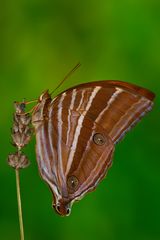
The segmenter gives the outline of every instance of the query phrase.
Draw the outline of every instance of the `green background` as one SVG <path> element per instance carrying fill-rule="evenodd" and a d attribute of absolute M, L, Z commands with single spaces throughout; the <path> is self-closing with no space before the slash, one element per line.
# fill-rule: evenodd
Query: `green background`
<path fill-rule="evenodd" d="M 31 161 L 30 168 L 21 171 L 21 187 L 26 240 L 63 239 L 67 240 L 82 239 L 135 240 L 160 240 L 160 234 L 160 123 L 159 117 L 160 85 L 160 2 L 155 0 L 150 1 L 144 0 L 105 0 L 95 1 L 83 0 L 79 1 L 67 0 L 17 0 L 13 1 L 9 0 L 1 2 L 0 13 L 1 24 L 0 29 L 0 110 L 0 212 L 0 239 L 8 240 L 19 239 L 15 182 L 15 175 L 13 170 L 7 166 L 6 161 L 8 153 L 14 152 L 14 148 L 10 145 L 10 128 L 12 124 L 13 101 L 25 98 L 29 100 L 34 99 L 40 95 L 42 91 L 48 88 L 52 90 L 75 64 L 80 61 L 83 66 L 58 90 L 61 91 L 76 84 L 103 79 L 117 79 L 131 82 L 150 89 L 156 93 L 155 108 L 126 137 L 116 148 L 113 165 L 106 178 L 98 187 L 96 191 L 88 195 L 82 200 L 74 205 L 70 217 L 62 218 L 55 214 L 51 207 L 51 193 L 38 174 L 34 149 L 35 140 L 26 148 L 26 152 Z"/>

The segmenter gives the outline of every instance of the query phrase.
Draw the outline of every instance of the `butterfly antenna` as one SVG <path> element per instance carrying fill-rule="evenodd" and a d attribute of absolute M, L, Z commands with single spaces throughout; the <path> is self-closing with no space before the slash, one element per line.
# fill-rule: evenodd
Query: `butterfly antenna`
<path fill-rule="evenodd" d="M 50 95 L 51 95 L 65 82 L 77 69 L 82 65 L 80 63 L 76 64 L 76 65 L 64 78 L 58 85 L 51 93 Z"/>

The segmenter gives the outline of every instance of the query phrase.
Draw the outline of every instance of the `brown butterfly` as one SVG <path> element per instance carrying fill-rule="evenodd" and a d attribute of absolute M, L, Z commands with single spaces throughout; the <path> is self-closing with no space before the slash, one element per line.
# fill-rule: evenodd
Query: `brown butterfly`
<path fill-rule="evenodd" d="M 119 142 L 122 138 L 147 112 L 151 110 L 153 104 L 154 94 L 148 90 L 126 82 L 118 81 L 98 81 L 79 85 L 69 89 L 52 99 L 48 91 L 46 91 L 40 96 L 37 104 L 32 114 L 32 123 L 35 129 L 36 141 L 36 152 L 38 165 L 40 174 L 43 179 L 49 186 L 53 194 L 53 206 L 58 214 L 62 216 L 66 216 L 70 214 L 72 204 L 83 197 L 89 192 L 93 191 L 102 179 L 106 176 L 108 168 L 111 166 L 115 144 Z"/>

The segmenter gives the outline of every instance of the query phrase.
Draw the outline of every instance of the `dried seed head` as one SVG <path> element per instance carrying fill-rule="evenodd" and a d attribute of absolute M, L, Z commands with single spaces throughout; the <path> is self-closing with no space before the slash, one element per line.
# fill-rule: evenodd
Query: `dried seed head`
<path fill-rule="evenodd" d="M 15 169 L 17 169 L 26 168 L 30 163 L 26 155 L 16 152 L 18 153 L 10 154 L 8 157 L 8 164 Z"/>
<path fill-rule="evenodd" d="M 14 103 L 16 111 L 14 114 L 13 121 L 12 135 L 11 133 L 13 144 L 17 149 L 17 152 L 8 156 L 8 164 L 12 167 L 16 169 L 24 168 L 28 166 L 29 165 L 29 161 L 26 155 L 22 154 L 21 151 L 24 146 L 28 144 L 31 138 L 32 133 L 32 129 L 30 127 L 31 120 L 31 116 L 27 113 L 25 113 L 25 109 L 26 103 L 24 102 L 20 103 L 16 102 Z"/>
<path fill-rule="evenodd" d="M 25 113 L 25 106 L 26 104 L 24 102 L 20 103 L 16 102 L 14 103 L 16 111 L 16 112 L 13 119 L 14 121 L 12 131 L 12 135 L 13 145 L 17 147 L 20 151 L 24 146 L 28 144 L 31 138 L 32 132 L 32 130 L 29 125 L 30 125 L 31 121 L 31 116 L 27 113 Z"/>

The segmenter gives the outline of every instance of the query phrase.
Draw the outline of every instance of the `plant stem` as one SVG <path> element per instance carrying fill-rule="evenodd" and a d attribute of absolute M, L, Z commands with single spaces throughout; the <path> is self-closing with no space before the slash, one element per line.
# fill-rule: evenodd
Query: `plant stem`
<path fill-rule="evenodd" d="M 24 232 L 23 221 L 22 210 L 21 201 L 20 186 L 19 170 L 20 169 L 15 169 L 16 177 L 16 182 L 17 194 L 18 210 L 19 219 L 20 231 L 20 239 L 23 240 L 24 240 Z"/>

